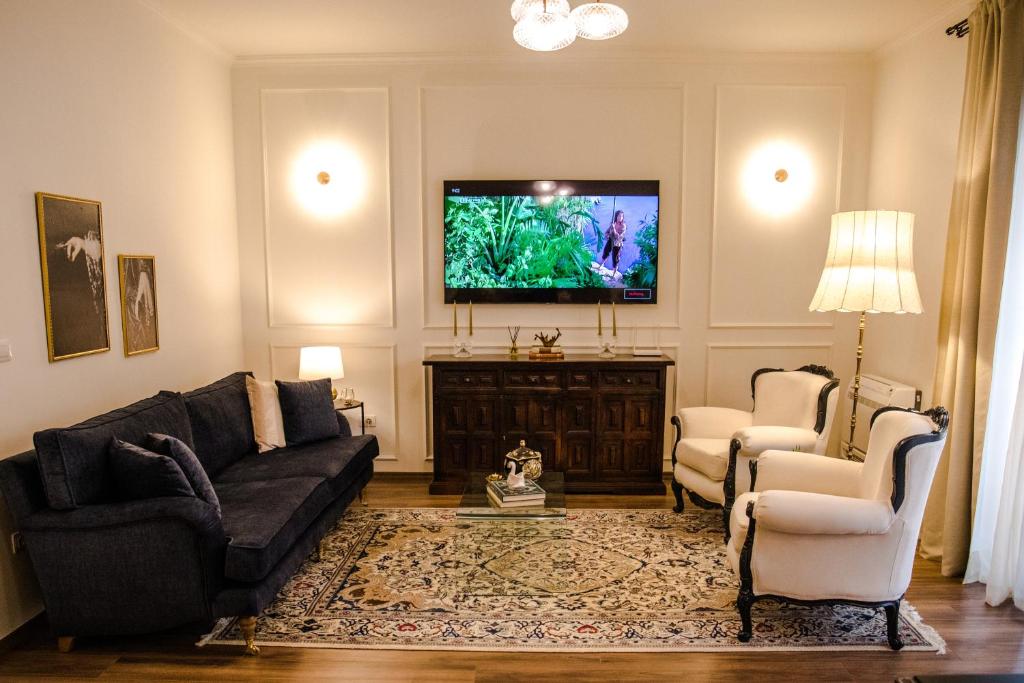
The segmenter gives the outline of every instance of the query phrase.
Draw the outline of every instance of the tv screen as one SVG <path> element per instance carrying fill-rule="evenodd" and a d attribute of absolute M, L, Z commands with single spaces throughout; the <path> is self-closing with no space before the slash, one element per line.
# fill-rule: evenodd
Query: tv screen
<path fill-rule="evenodd" d="M 621 303 L 657 303 L 659 184 L 657 180 L 603 181 L 542 180 L 538 181 L 444 181 L 444 303 L 475 301 L 481 303 L 589 303 L 615 301 Z"/>

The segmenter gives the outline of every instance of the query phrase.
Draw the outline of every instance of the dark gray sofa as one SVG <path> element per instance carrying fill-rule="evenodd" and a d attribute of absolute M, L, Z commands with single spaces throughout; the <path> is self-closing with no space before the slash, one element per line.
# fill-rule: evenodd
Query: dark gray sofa
<path fill-rule="evenodd" d="M 346 420 L 338 414 L 341 436 L 257 454 L 243 372 L 234 374 L 210 385 L 184 394 L 165 392 L 67 428 L 45 430 L 34 435 L 36 449 L 0 461 L 0 486 L 37 574 L 52 632 L 69 648 L 73 636 L 138 634 L 226 616 L 237 616 L 250 653 L 259 652 L 252 642 L 255 620 L 371 478 L 378 445 L 375 436 L 353 436 Z M 214 485 L 221 509 L 199 498 L 174 497 L 115 503 L 105 462 L 111 437 L 139 444 L 150 431 L 177 437 L 192 447 Z"/>

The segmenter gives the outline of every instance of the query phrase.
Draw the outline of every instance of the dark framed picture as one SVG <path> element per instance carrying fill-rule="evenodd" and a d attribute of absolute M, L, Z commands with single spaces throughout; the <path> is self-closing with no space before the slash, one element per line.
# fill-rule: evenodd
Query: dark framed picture
<path fill-rule="evenodd" d="M 45 316 L 49 361 L 53 362 L 106 351 L 110 349 L 106 297 L 101 202 L 40 192 L 36 194 L 36 203 Z"/>
<path fill-rule="evenodd" d="M 156 351 L 159 347 L 159 337 L 155 269 L 155 257 L 140 255 L 118 255 L 118 261 L 125 356 L 129 356 Z"/>

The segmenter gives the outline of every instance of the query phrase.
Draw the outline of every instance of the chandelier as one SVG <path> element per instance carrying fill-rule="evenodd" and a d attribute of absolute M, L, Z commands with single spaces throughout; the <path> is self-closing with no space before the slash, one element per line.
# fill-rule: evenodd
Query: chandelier
<path fill-rule="evenodd" d="M 628 28 L 628 16 L 622 8 L 607 2 L 589 2 L 571 10 L 568 0 L 514 0 L 511 7 L 511 14 L 516 23 L 512 35 L 518 44 L 528 49 L 538 51 L 552 51 L 561 49 L 573 43 L 577 37 L 592 40 L 605 40 L 618 36 Z"/>

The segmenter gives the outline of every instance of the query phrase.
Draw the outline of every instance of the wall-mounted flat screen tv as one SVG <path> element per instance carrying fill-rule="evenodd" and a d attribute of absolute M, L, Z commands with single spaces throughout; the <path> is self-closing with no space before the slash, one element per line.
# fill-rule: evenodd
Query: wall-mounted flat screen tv
<path fill-rule="evenodd" d="M 509 181 L 444 181 L 444 301 L 491 303 L 657 303 L 659 220 L 659 180 L 598 181 L 561 180 Z"/>

